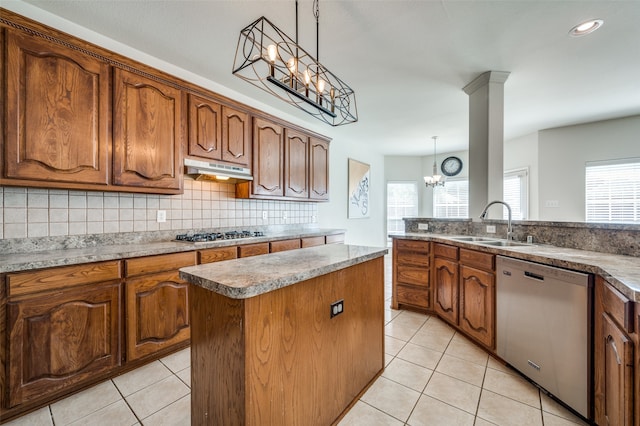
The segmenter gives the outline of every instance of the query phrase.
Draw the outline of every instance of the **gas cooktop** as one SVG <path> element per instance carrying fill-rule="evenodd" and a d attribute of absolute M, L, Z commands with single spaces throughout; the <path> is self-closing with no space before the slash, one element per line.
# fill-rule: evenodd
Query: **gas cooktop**
<path fill-rule="evenodd" d="M 188 233 L 176 235 L 176 240 L 183 242 L 209 242 L 219 240 L 241 239 L 242 238 L 261 237 L 265 235 L 262 231 L 234 231 L 203 233 Z"/>

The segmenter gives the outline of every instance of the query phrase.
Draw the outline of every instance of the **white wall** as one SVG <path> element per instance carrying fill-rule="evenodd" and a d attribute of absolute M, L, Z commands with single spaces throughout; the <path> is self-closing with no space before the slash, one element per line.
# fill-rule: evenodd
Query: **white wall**
<path fill-rule="evenodd" d="M 538 143 L 538 132 L 510 140 L 505 142 L 504 153 L 504 170 L 508 171 L 516 169 L 529 168 L 529 196 L 528 200 L 529 210 L 527 220 L 537 220 L 539 216 L 538 208 L 539 188 L 538 182 L 539 176 Z"/>
<path fill-rule="evenodd" d="M 368 245 L 382 247 L 386 246 L 386 234 L 385 215 L 386 211 L 384 158 L 381 154 L 374 152 L 364 143 L 336 138 L 331 142 L 330 149 L 330 202 L 318 204 L 318 224 L 324 228 L 343 228 L 347 230 L 345 242 L 349 244 Z M 369 202 L 370 218 L 348 219 L 347 215 L 348 209 L 348 158 L 351 158 L 370 165 L 370 197 Z"/>
<path fill-rule="evenodd" d="M 585 162 L 640 157 L 640 116 L 623 118 L 544 130 L 539 132 L 539 219 L 547 221 L 585 221 Z M 547 201 L 558 201 L 558 207 L 547 207 Z"/>

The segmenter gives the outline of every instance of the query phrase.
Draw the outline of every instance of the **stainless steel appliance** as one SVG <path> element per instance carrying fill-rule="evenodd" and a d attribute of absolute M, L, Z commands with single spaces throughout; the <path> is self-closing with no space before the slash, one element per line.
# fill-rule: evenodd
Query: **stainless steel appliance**
<path fill-rule="evenodd" d="M 591 404 L 590 353 L 592 282 L 591 275 L 506 257 L 498 256 L 496 264 L 497 355 L 549 393 L 586 418 L 590 416 L 589 409 Z"/>

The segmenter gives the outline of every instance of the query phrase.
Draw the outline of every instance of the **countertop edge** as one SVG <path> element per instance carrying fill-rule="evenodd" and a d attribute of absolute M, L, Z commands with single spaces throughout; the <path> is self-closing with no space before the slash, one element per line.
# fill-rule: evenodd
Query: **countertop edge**
<path fill-rule="evenodd" d="M 292 231 L 291 233 L 281 232 L 261 237 L 256 237 L 215 241 L 204 243 L 196 243 L 172 241 L 157 241 L 138 243 L 114 244 L 77 248 L 47 250 L 25 253 L 4 253 L 0 255 L 0 274 L 63 266 L 77 265 L 85 263 L 127 259 L 139 257 L 186 252 L 207 249 L 285 240 L 290 239 L 341 234 L 347 231 L 343 229 L 321 229 L 314 230 Z"/>
<path fill-rule="evenodd" d="M 536 244 L 512 247 L 495 247 L 468 242 L 453 240 L 454 235 L 419 233 L 390 234 L 391 239 L 406 239 L 432 241 L 474 250 L 521 259 L 557 267 L 575 270 L 600 275 L 625 296 L 631 300 L 640 303 L 640 258 L 628 256 L 580 250 L 555 246 Z M 616 264 L 623 264 L 622 268 Z"/>
<path fill-rule="evenodd" d="M 246 299 L 254 297 L 330 273 L 381 257 L 388 253 L 388 248 L 373 247 L 350 245 L 335 246 L 325 245 L 252 257 L 237 259 L 225 262 L 226 265 L 212 263 L 181 268 L 179 273 L 180 278 L 193 284 L 233 299 Z M 302 269 L 291 272 L 287 272 L 273 279 L 269 271 L 262 273 L 254 271 L 248 273 L 237 281 L 251 280 L 252 284 L 245 286 L 235 286 L 224 281 L 234 281 L 234 278 L 227 278 L 223 272 L 217 274 L 215 279 L 207 277 L 203 271 L 219 269 L 225 269 L 229 262 L 235 262 L 234 266 L 240 269 L 245 265 L 250 270 L 257 262 L 267 262 L 276 268 L 291 263 L 292 259 L 303 255 L 307 256 L 320 255 L 328 251 L 350 251 L 350 248 L 354 248 L 361 252 L 356 255 L 344 254 L 340 253 L 340 258 L 321 264 L 315 265 L 309 269 Z M 299 268 L 304 268 L 305 264 L 300 264 Z"/>

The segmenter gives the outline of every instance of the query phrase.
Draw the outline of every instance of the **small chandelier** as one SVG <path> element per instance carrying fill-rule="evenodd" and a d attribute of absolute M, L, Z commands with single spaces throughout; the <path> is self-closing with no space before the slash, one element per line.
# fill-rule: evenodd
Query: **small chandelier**
<path fill-rule="evenodd" d="M 298 45 L 298 1 L 296 0 L 296 41 L 293 40 L 263 16 L 241 30 L 235 56 L 232 74 L 237 76 L 288 103 L 333 126 L 347 124 L 358 121 L 355 94 L 351 88 L 306 51 Z M 318 56 L 319 11 L 318 0 L 314 0 L 314 15 L 316 19 L 316 56 Z"/>
<path fill-rule="evenodd" d="M 434 142 L 434 155 L 433 172 L 433 176 L 424 176 L 424 179 L 426 187 L 431 187 L 444 186 L 445 182 L 442 176 L 437 173 L 436 148 L 436 144 L 437 136 L 433 136 L 432 138 Z"/>

